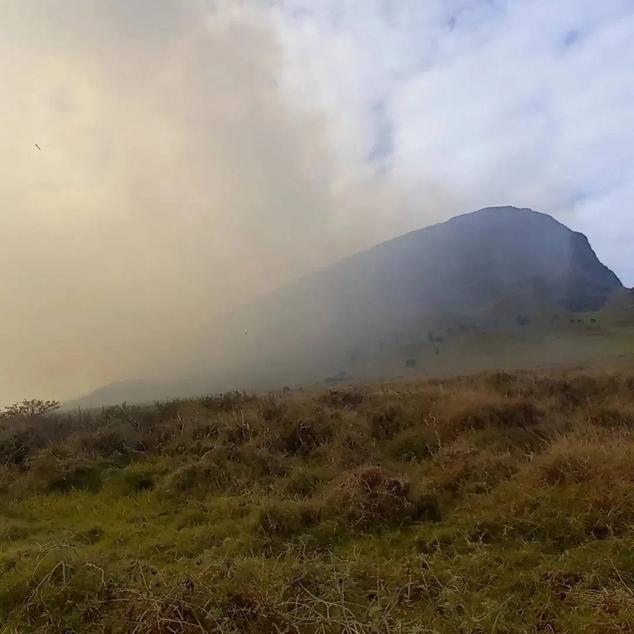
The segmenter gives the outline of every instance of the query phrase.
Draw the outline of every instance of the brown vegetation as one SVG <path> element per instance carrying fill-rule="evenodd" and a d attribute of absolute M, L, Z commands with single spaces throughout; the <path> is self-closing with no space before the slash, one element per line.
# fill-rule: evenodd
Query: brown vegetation
<path fill-rule="evenodd" d="M 332 390 L 322 393 L 282 391 L 278 396 L 259 397 L 238 393 L 138 407 L 126 405 L 94 411 L 4 415 L 0 424 L 0 631 L 189 632 L 409 632 L 631 632 L 634 612 L 634 378 L 627 374 L 543 373 L 508 373 Z"/>

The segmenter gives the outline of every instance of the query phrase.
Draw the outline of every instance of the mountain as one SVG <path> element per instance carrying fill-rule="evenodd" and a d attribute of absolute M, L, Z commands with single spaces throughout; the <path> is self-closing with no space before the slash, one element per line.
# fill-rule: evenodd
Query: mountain
<path fill-rule="evenodd" d="M 245 371 L 252 377 L 296 376 L 302 379 L 340 366 L 362 348 L 388 346 L 399 340 L 420 336 L 432 329 L 458 327 L 466 322 L 478 324 L 513 324 L 539 312 L 573 312 L 601 310 L 611 295 L 623 287 L 616 275 L 600 262 L 585 236 L 571 230 L 547 214 L 511 207 L 492 207 L 456 217 L 446 222 L 415 231 L 376 246 L 308 276 L 233 315 L 215 330 L 221 334 L 223 345 L 214 349 L 229 351 L 222 364 L 225 369 L 237 366 L 236 379 Z"/>
<path fill-rule="evenodd" d="M 599 310 L 623 287 L 616 275 L 600 262 L 585 236 L 571 230 L 547 214 L 512 207 L 492 207 L 455 217 L 448 221 L 397 237 L 307 276 L 225 318 L 216 320 L 210 327 L 210 338 L 201 348 L 201 358 L 190 374 L 199 378 L 190 383 L 189 393 L 236 387 L 261 387 L 277 384 L 310 382 L 331 375 L 334 380 L 353 374 L 383 375 L 387 358 L 416 355 L 424 341 L 432 343 L 435 355 L 442 353 L 436 332 L 469 332 L 481 332 L 526 324 L 539 314 L 562 315 Z M 129 384 L 124 390 L 108 388 L 108 401 L 115 395 L 133 399 Z M 144 386 L 139 393 L 146 397 L 155 388 Z M 106 394 L 95 393 L 89 401 L 93 403 Z"/>
<path fill-rule="evenodd" d="M 510 298 L 516 305 L 533 306 L 546 304 L 573 311 L 598 310 L 603 306 L 612 292 L 623 287 L 616 275 L 600 262 L 584 235 L 572 231 L 550 216 L 527 209 L 498 207 L 482 209 L 393 239 L 310 276 L 282 292 L 274 301 L 288 302 L 296 297 L 334 304 L 340 314 L 387 314 L 421 313 L 429 310 L 462 314 L 481 310 L 493 302 Z"/>

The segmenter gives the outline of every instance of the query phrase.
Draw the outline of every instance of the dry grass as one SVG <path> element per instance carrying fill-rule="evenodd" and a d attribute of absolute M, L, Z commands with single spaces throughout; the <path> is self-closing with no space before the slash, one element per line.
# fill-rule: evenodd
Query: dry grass
<path fill-rule="evenodd" d="M 102 632 L 333 633 L 634 632 L 634 376 L 615 373 L 570 373 L 500 373 L 450 379 L 261 397 L 238 393 L 138 407 L 123 406 L 90 413 L 3 418 L 0 431 L 0 632 Z"/>

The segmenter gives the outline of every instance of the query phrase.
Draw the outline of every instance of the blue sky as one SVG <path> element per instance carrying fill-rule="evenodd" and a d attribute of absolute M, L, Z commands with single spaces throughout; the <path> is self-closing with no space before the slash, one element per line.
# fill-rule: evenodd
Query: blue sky
<path fill-rule="evenodd" d="M 540 210 L 587 234 L 599 257 L 629 285 L 634 285 L 634 78 L 634 3 L 630 0 L 231 0 L 0 0 L 0 121 L 2 141 L 0 200 L 0 302 L 4 309 L 0 325 L 0 401 L 26 396 L 68 397 L 123 376 L 145 376 L 149 369 L 185 361 L 207 326 L 209 316 L 390 237 L 485 206 L 510 204 Z"/>

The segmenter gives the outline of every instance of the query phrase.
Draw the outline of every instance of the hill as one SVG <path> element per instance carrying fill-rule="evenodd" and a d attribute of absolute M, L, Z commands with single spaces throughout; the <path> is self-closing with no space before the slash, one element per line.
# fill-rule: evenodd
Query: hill
<path fill-rule="evenodd" d="M 399 318 L 404 315 L 434 313 L 463 315 L 477 313 L 496 303 L 512 302 L 519 308 L 533 308 L 545 305 L 556 309 L 575 311 L 600 310 L 611 294 L 623 286 L 617 276 L 600 262 L 584 235 L 572 231 L 548 215 L 530 210 L 511 207 L 494 207 L 459 216 L 443 223 L 412 232 L 381 244 L 301 280 L 276 296 L 273 301 L 291 303 L 296 293 L 302 299 L 311 298 L 311 302 L 333 306 L 339 314 L 339 319 L 356 318 L 360 320 L 369 314 Z"/>
<path fill-rule="evenodd" d="M 585 236 L 572 231 L 546 214 L 508 206 L 483 209 L 395 238 L 310 275 L 209 325 L 209 338 L 200 345 L 199 359 L 187 371 L 188 381 L 180 376 L 161 384 L 130 382 L 109 386 L 71 404 L 85 407 L 126 401 L 140 402 L 177 395 L 191 395 L 239 386 L 249 389 L 354 379 L 365 380 L 416 374 L 443 374 L 497 368 L 531 367 L 551 363 L 589 362 L 624 353 L 634 353 L 634 339 L 630 335 L 632 310 L 621 310 L 620 328 L 612 328 L 617 306 L 623 307 L 625 290 L 616 275 L 600 262 Z"/>
<path fill-rule="evenodd" d="M 627 372 L 552 371 L 490 374 L 442 380 L 414 381 L 337 390 L 286 392 L 265 397 L 234 393 L 144 407 L 117 407 L 95 412 L 0 420 L 0 632 L 191 633 L 387 634 L 521 632 L 628 633 L 634 620 L 634 374 Z"/>
<path fill-rule="evenodd" d="M 444 340 L 457 340 L 456 333 L 473 335 L 483 332 L 517 331 L 517 326 L 545 316 L 568 320 L 580 312 L 600 311 L 612 296 L 624 289 L 617 276 L 600 262 L 585 236 L 572 231 L 548 215 L 525 209 L 501 207 L 484 209 L 398 237 L 306 277 L 232 315 L 209 329 L 218 335 L 209 345 L 215 356 L 202 356 L 201 369 L 215 358 L 222 358 L 223 372 L 228 373 L 233 384 L 273 381 L 278 383 L 309 381 L 345 371 L 351 375 L 367 374 L 371 365 L 375 376 L 382 375 L 383 360 L 399 357 L 401 364 L 416 353 L 415 347 L 440 331 Z M 407 341 L 413 345 L 409 355 L 406 349 Z"/>

